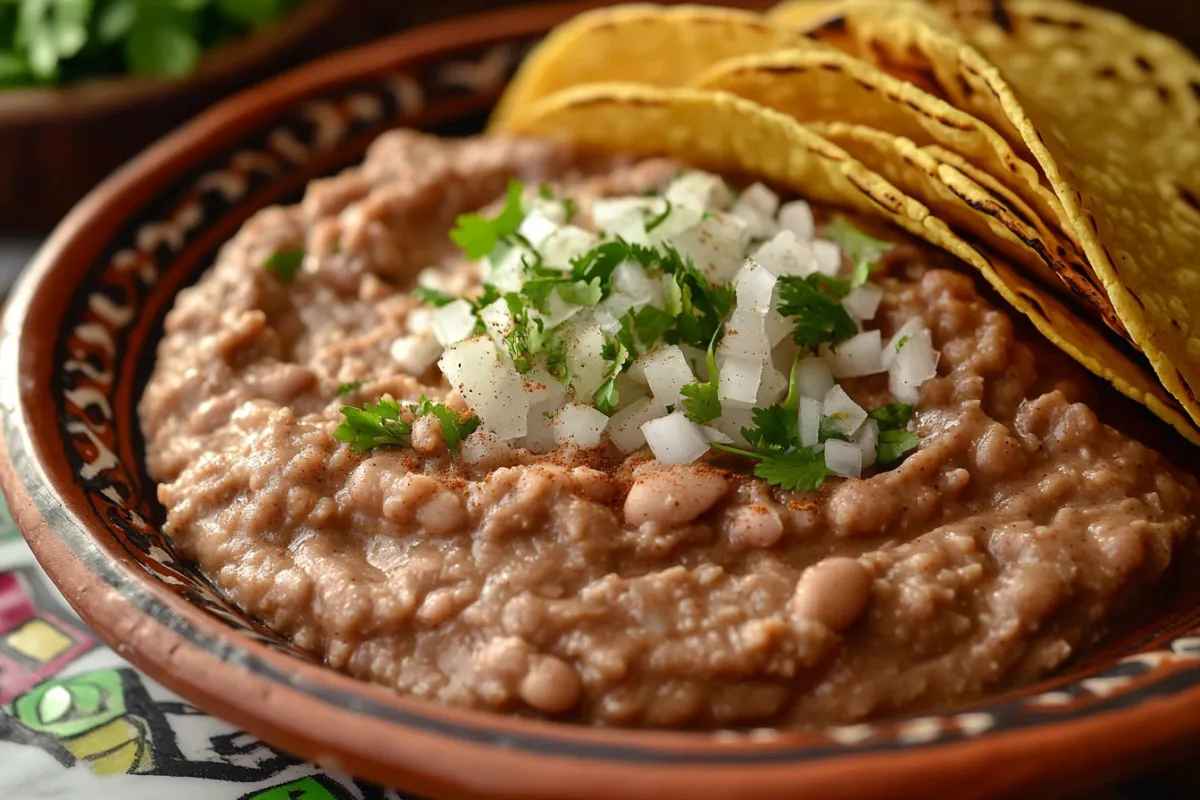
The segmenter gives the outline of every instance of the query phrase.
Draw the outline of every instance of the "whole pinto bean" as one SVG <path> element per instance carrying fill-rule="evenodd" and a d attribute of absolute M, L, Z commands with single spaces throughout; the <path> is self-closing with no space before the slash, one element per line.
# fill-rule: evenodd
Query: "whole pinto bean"
<path fill-rule="evenodd" d="M 672 467 L 652 472 L 638 479 L 631 488 L 624 505 L 624 513 L 627 522 L 632 525 L 654 522 L 667 526 L 679 526 L 694 520 L 715 506 L 730 491 L 729 481 L 720 473 L 708 467 L 687 466 L 683 467 Z"/>
<path fill-rule="evenodd" d="M 793 614 L 795 618 L 820 623 L 835 632 L 840 632 L 850 627 L 866 608 L 872 592 L 872 578 L 866 568 L 856 559 L 844 557 L 834 557 L 823 560 L 805 570 L 798 581 L 793 598 Z"/>

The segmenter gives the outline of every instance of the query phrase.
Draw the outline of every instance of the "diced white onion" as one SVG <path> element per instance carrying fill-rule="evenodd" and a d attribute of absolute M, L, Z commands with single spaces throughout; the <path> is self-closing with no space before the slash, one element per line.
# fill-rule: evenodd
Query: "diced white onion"
<path fill-rule="evenodd" d="M 524 389 L 529 398 L 531 408 L 538 408 L 555 410 L 566 402 L 568 395 L 567 388 L 542 367 L 533 367 L 524 377 Z"/>
<path fill-rule="evenodd" d="M 780 226 L 793 233 L 801 240 L 811 242 L 815 235 L 815 224 L 812 210 L 809 204 L 801 199 L 783 204 L 779 211 L 778 218 Z"/>
<path fill-rule="evenodd" d="M 727 210 L 733 201 L 733 196 L 724 180 L 717 175 L 700 171 L 688 171 L 673 180 L 664 195 L 672 204 L 702 211 L 710 209 L 717 210 Z"/>
<path fill-rule="evenodd" d="M 691 464 L 710 450 L 710 443 L 699 426 L 689 420 L 683 412 L 676 412 L 667 416 L 648 421 L 641 426 L 641 430 L 655 458 L 662 464 Z"/>
<path fill-rule="evenodd" d="M 852 399 L 841 386 L 834 386 L 825 396 L 822 407 L 822 413 L 827 423 L 841 434 L 847 437 L 852 437 L 856 434 L 868 417 L 867 412 Z"/>
<path fill-rule="evenodd" d="M 791 336 L 795 328 L 795 324 L 787 318 L 782 316 L 774 307 L 767 315 L 764 326 L 766 336 L 770 347 L 774 349 Z"/>
<path fill-rule="evenodd" d="M 841 271 L 842 261 L 842 252 L 840 247 L 834 242 L 822 239 L 813 241 L 813 249 L 816 261 L 816 269 L 824 275 L 835 276 Z"/>
<path fill-rule="evenodd" d="M 566 207 L 564 202 L 560 199 L 543 197 L 538 194 L 525 198 L 524 205 L 527 212 L 527 218 L 531 216 L 539 216 L 551 222 L 556 226 L 566 224 L 567 220 Z"/>
<path fill-rule="evenodd" d="M 877 450 L 880 430 L 877 422 L 873 419 L 868 418 L 864 423 L 855 437 L 854 442 L 861 452 L 862 458 L 862 466 L 864 470 L 874 466 L 877 458 Z"/>
<path fill-rule="evenodd" d="M 589 401 L 604 381 L 606 364 L 602 355 L 606 337 L 598 327 L 588 327 L 579 332 L 573 343 L 568 348 L 567 360 L 572 379 L 571 383 L 577 399 Z"/>
<path fill-rule="evenodd" d="M 741 431 L 746 428 L 755 428 L 755 423 L 753 417 L 753 408 L 748 407 L 740 408 L 727 405 L 723 407 L 722 414 L 718 419 L 713 422 L 713 426 L 732 439 L 735 444 L 745 445 L 746 441 Z"/>
<path fill-rule="evenodd" d="M 742 266 L 749 238 L 747 228 L 744 222 L 727 214 L 716 212 L 706 217 L 695 226 L 675 237 L 674 244 L 681 255 L 692 260 L 695 266 L 711 281 L 718 283 L 728 283 Z"/>
<path fill-rule="evenodd" d="M 769 363 L 763 369 L 755 405 L 761 407 L 767 407 L 775 405 L 783 399 L 787 393 L 789 385 L 789 377 Z"/>
<path fill-rule="evenodd" d="M 645 228 L 646 215 L 654 207 L 650 198 L 605 198 L 596 200 L 592 208 L 592 217 L 597 227 L 631 243 L 644 245 L 649 243 Z"/>
<path fill-rule="evenodd" d="M 473 312 L 471 304 L 465 300 L 459 299 L 437 309 L 431 317 L 431 327 L 438 342 L 444 347 L 461 341 L 474 335 L 477 320 Z"/>
<path fill-rule="evenodd" d="M 930 332 L 926 329 L 910 337 L 896 352 L 895 361 L 889 371 L 889 389 L 897 401 L 914 405 L 919 399 L 921 385 L 936 376 L 939 354 L 933 349 Z"/>
<path fill-rule="evenodd" d="M 860 478 L 862 473 L 862 454 L 858 447 L 851 443 L 838 440 L 830 440 L 825 443 L 824 455 L 827 468 L 832 474 L 847 478 Z"/>
<path fill-rule="evenodd" d="M 577 226 L 569 225 L 558 229 L 544 241 L 538 249 L 542 259 L 542 264 L 547 268 L 565 271 L 571 268 L 571 260 L 593 249 L 596 243 L 596 237 L 591 233 Z"/>
<path fill-rule="evenodd" d="M 542 319 L 546 330 L 552 330 L 577 316 L 583 311 L 583 307 L 569 303 L 563 299 L 559 292 L 555 291 L 549 294 L 547 305 L 547 313 L 534 312 Z"/>
<path fill-rule="evenodd" d="M 553 425 L 555 440 L 559 445 L 569 445 L 585 449 L 592 449 L 600 444 L 603 434 L 610 421 L 608 417 L 596 409 L 580 403 L 569 403 L 561 408 L 554 418 Z"/>
<path fill-rule="evenodd" d="M 424 373 L 437 362 L 442 353 L 443 348 L 431 333 L 407 335 L 396 339 L 391 348 L 391 354 L 398 366 L 410 375 L 418 376 Z"/>
<path fill-rule="evenodd" d="M 553 234 L 560 228 L 557 223 L 539 213 L 532 213 L 524 218 L 517 231 L 534 247 L 538 248 Z"/>
<path fill-rule="evenodd" d="M 762 360 L 749 361 L 730 357 L 719 364 L 718 398 L 722 403 L 737 407 L 753 407 L 757 401 L 758 391 L 761 381 L 764 365 Z"/>
<path fill-rule="evenodd" d="M 641 426 L 665 413 L 665 407 L 652 398 L 643 398 L 616 413 L 611 418 L 608 429 L 611 440 L 623 453 L 630 453 L 642 447 L 646 442 Z"/>
<path fill-rule="evenodd" d="M 835 384 L 834 379 L 826 364 L 820 358 L 810 357 L 801 360 L 797 366 L 796 377 L 798 391 L 802 396 L 812 398 L 821 401 Z"/>
<path fill-rule="evenodd" d="M 735 280 L 735 300 L 738 308 L 751 311 L 764 318 L 773 307 L 773 294 L 778 281 L 776 276 L 752 259 L 747 259 L 737 274 Z"/>
<path fill-rule="evenodd" d="M 629 376 L 628 371 L 618 375 L 615 380 L 615 387 L 619 395 L 617 410 L 622 409 L 648 396 L 648 387 L 643 383 L 639 383 Z"/>
<path fill-rule="evenodd" d="M 852 290 L 843 300 L 843 305 L 851 316 L 858 320 L 871 320 L 875 318 L 883 296 L 883 289 L 875 284 L 868 283 Z"/>
<path fill-rule="evenodd" d="M 654 229 L 646 232 L 648 240 L 651 244 L 656 244 L 673 239 L 688 230 L 696 226 L 703 220 L 705 212 L 699 209 L 682 206 L 673 206 L 665 218 L 660 217 L 666 209 L 665 201 L 661 199 L 656 199 L 652 219 L 655 223 Z"/>
<path fill-rule="evenodd" d="M 758 212 L 768 217 L 775 217 L 780 207 L 780 198 L 776 193 L 760 182 L 756 182 L 744 190 L 739 197 L 739 201 L 753 208 Z"/>
<path fill-rule="evenodd" d="M 470 465 L 485 468 L 492 468 L 504 462 L 509 455 L 512 449 L 509 443 L 504 441 L 495 432 L 480 428 L 464 440 L 461 447 L 460 455 L 464 462 Z"/>
<path fill-rule="evenodd" d="M 919 317 L 912 317 L 901 326 L 891 338 L 885 347 L 882 357 L 882 362 L 885 369 L 890 369 L 895 361 L 895 357 L 899 349 L 900 342 L 908 340 L 927 331 L 924 321 Z"/>
<path fill-rule="evenodd" d="M 627 295 L 620 293 L 614 293 L 603 300 L 597 308 L 602 313 L 608 315 L 619 321 L 627 312 L 634 308 L 635 302 L 633 298 Z"/>
<path fill-rule="evenodd" d="M 504 254 L 497 263 L 493 263 L 490 258 L 483 259 L 480 263 L 481 276 L 484 281 L 492 284 L 502 291 L 520 291 L 524 282 L 524 267 L 523 260 L 529 258 L 530 254 L 522 247 L 510 247 L 505 250 Z"/>
<path fill-rule="evenodd" d="M 701 430 L 710 443 L 725 444 L 727 445 L 734 444 L 734 439 L 717 428 L 709 426 L 701 426 Z"/>
<path fill-rule="evenodd" d="M 484 427 L 495 432 L 504 440 L 519 439 L 527 433 L 529 400 L 524 388 L 524 379 L 511 365 L 502 360 L 495 344 L 489 337 L 481 336 L 458 342 L 447 348 L 439 362 L 440 368 L 451 385 L 461 393 L 471 409 L 479 416 Z"/>
<path fill-rule="evenodd" d="M 816 445 L 819 440 L 819 433 L 820 425 L 823 414 L 823 405 L 821 401 L 808 397 L 801 397 L 798 417 L 800 440 L 803 447 L 810 447 Z"/>
<path fill-rule="evenodd" d="M 534 454 L 545 454 L 553 451 L 557 445 L 553 424 L 553 415 L 557 409 L 547 405 L 531 407 L 527 422 L 527 434 L 516 441 L 518 445 L 527 449 Z"/>
<path fill-rule="evenodd" d="M 778 276 L 788 276 L 805 277 L 816 271 L 816 258 L 811 243 L 800 239 L 791 230 L 785 230 L 763 244 L 754 254 L 753 258 L 769 271 Z"/>
<path fill-rule="evenodd" d="M 514 329 L 515 324 L 511 309 L 505 301 L 501 299 L 496 301 L 480 310 L 479 319 L 483 322 L 488 333 L 501 351 L 505 349 L 505 337 Z"/>
<path fill-rule="evenodd" d="M 746 189 L 735 202 L 729 213 L 746 222 L 751 239 L 761 240 L 774 236 L 778 231 L 778 225 L 774 219 L 779 207 L 779 198 L 776 194 L 761 183 L 755 183 Z"/>
<path fill-rule="evenodd" d="M 645 357 L 644 370 L 646 382 L 655 398 L 664 406 L 677 405 L 682 401 L 681 389 L 695 382 L 695 378 L 683 352 L 676 346 L 667 346 Z"/>
<path fill-rule="evenodd" d="M 612 275 L 612 285 L 613 291 L 628 297 L 631 301 L 632 307 L 638 309 L 651 304 L 661 306 L 663 302 L 661 282 L 648 277 L 644 268 L 638 264 L 626 261 L 618 265 Z"/>
<path fill-rule="evenodd" d="M 831 349 L 822 344 L 821 351 L 822 358 L 826 361 L 833 376 L 838 379 L 861 377 L 876 374 L 884 371 L 882 360 L 882 340 L 878 330 L 872 330 L 857 335 Z"/>

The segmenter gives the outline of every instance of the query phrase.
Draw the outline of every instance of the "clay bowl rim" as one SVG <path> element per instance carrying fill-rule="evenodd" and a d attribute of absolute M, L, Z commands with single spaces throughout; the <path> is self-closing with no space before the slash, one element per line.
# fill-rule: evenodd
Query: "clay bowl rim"
<path fill-rule="evenodd" d="M 204 54 L 195 72 L 186 78 L 173 80 L 131 75 L 96 78 L 59 86 L 35 86 L 0 89 L 0 128 L 48 122 L 73 120 L 93 114 L 111 112 L 134 105 L 150 103 L 173 94 L 195 92 L 266 61 L 283 49 L 293 46 L 345 8 L 344 0 L 308 0 L 268 26 L 250 32 L 241 38 L 223 44 Z"/>
<path fill-rule="evenodd" d="M 46 313 L 65 304 L 60 286 L 89 267 L 127 218 L 125 208 L 139 209 L 176 175 L 308 97 L 457 48 L 534 35 L 597 2 L 520 7 L 427 26 L 312 63 L 225 101 L 144 153 L 91 193 L 60 225 L 14 290 L 4 317 L 0 357 L 0 408 L 5 414 L 0 480 L 16 520 L 43 567 L 88 624 L 121 655 L 172 690 L 251 733 L 319 764 L 420 793 L 440 796 L 589 799 L 616 796 L 657 800 L 665 792 L 690 792 L 701 798 L 790 797 L 801 791 L 851 798 L 941 788 L 963 797 L 983 797 L 1058 775 L 1081 779 L 1114 758 L 1143 767 L 1168 746 L 1200 735 L 1200 686 L 1194 682 L 1168 697 L 1140 698 L 1137 704 L 1065 722 L 1042 724 L 944 743 L 868 752 L 838 746 L 816 733 L 786 733 L 767 740 L 743 736 L 727 741 L 708 734 L 596 729 L 447 708 L 396 694 L 255 643 L 103 549 L 65 460 L 52 406 L 39 398 L 55 366 L 51 358 L 60 316 Z"/>

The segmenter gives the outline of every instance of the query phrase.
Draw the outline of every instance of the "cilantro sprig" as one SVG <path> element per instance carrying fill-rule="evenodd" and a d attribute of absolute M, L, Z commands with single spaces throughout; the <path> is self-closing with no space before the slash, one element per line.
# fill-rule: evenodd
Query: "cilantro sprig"
<path fill-rule="evenodd" d="M 832 294 L 836 289 L 826 276 L 815 274 L 804 278 L 788 276 L 779 279 L 778 286 L 780 301 L 778 309 L 783 316 L 791 318 L 794 322 L 793 340 L 803 349 L 816 349 L 822 344 L 835 345 L 858 335 L 858 327 L 846 309 Z"/>
<path fill-rule="evenodd" d="M 524 186 L 520 181 L 511 180 L 508 185 L 504 206 L 495 218 L 490 219 L 480 214 L 465 214 L 457 217 L 456 226 L 450 234 L 452 240 L 474 261 L 491 255 L 499 245 L 510 241 L 517 232 L 524 218 L 523 203 Z"/>
<path fill-rule="evenodd" d="M 285 283 L 290 283 L 299 272 L 307 255 L 305 250 L 298 248 L 292 248 L 275 251 L 264 260 L 263 268 Z"/>
<path fill-rule="evenodd" d="M 699 425 L 708 425 L 715 421 L 722 415 L 723 411 L 718 392 L 719 386 L 719 377 L 715 354 L 719 336 L 715 336 L 706 354 L 706 362 L 709 378 L 708 382 L 696 382 L 681 389 L 685 414 L 689 420 Z"/>
<path fill-rule="evenodd" d="M 340 409 L 344 419 L 334 433 L 335 439 L 351 444 L 356 453 L 364 453 L 382 447 L 411 447 L 412 424 L 402 416 L 405 409 L 414 419 L 432 415 L 438 419 L 444 440 L 452 453 L 457 453 L 463 440 L 482 424 L 477 415 L 463 416 L 443 404 L 434 402 L 422 396 L 417 403 L 402 407 L 398 401 L 384 398 L 375 403 L 366 403 L 362 407 L 344 406 Z"/>

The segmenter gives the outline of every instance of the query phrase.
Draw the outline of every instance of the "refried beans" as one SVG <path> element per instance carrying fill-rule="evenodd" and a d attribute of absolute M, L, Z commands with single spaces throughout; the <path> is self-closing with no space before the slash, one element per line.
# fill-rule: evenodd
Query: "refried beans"
<path fill-rule="evenodd" d="M 922 447 L 895 469 L 856 480 L 830 480 L 818 493 L 784 493 L 753 477 L 737 458 L 715 455 L 690 466 L 661 466 L 644 449 L 625 458 L 613 448 L 538 456 L 473 435 L 453 459 L 431 418 L 416 422 L 411 446 L 359 454 L 334 438 L 345 383 L 353 400 L 433 398 L 463 408 L 438 372 L 403 375 L 389 351 L 419 302 L 409 294 L 418 271 L 435 265 L 462 291 L 479 279 L 446 235 L 456 216 L 502 196 L 508 178 L 551 182 L 580 201 L 663 185 L 678 169 L 670 162 L 584 159 L 551 144 L 495 138 L 445 141 L 401 130 L 380 139 L 362 166 L 311 185 L 299 206 L 264 210 L 246 224 L 196 286 L 179 294 L 139 410 L 172 542 L 237 605 L 340 671 L 441 703 L 604 725 L 664 728 L 795 727 L 852 721 L 966 701 L 1045 675 L 1106 634 L 1114 617 L 1143 600 L 1197 534 L 1200 488 L 1156 453 L 1097 419 L 1095 383 L 1043 343 L 1023 334 L 949 259 L 909 244 L 892 251 L 879 282 L 887 289 L 876 322 L 886 338 L 915 314 L 925 318 L 941 357 L 938 377 L 925 384 L 915 414 Z M 262 268 L 265 258 L 288 247 L 309 253 L 307 268 L 285 285 Z M 852 398 L 871 407 L 888 401 L 886 377 L 843 381 Z"/>

